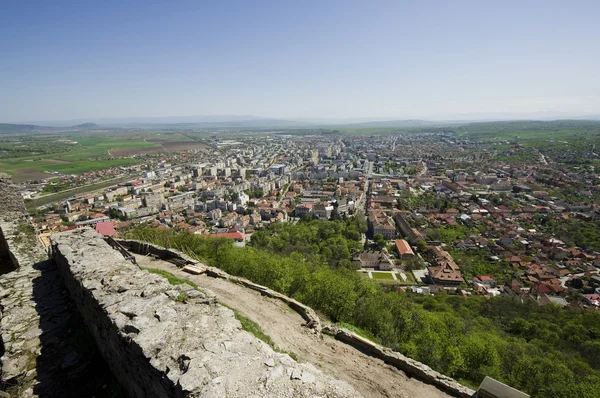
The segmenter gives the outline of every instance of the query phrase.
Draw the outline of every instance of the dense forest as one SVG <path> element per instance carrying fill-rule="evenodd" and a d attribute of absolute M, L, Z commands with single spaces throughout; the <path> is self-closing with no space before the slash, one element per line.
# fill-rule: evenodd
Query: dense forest
<path fill-rule="evenodd" d="M 600 388 L 600 314 L 564 309 L 551 305 L 541 307 L 506 297 L 487 299 L 480 297 L 465 298 L 444 294 L 425 296 L 391 291 L 361 276 L 349 267 L 348 259 L 353 250 L 360 248 L 360 231 L 365 227 L 354 220 L 343 221 L 307 221 L 296 224 L 275 224 L 254 233 L 251 247 L 237 248 L 227 239 L 201 237 L 185 232 L 138 227 L 129 232 L 127 236 L 182 250 L 208 264 L 267 286 L 293 297 L 316 309 L 333 321 L 352 324 L 380 343 L 427 364 L 437 370 L 473 387 L 477 386 L 487 374 L 536 397 L 597 397 Z"/>

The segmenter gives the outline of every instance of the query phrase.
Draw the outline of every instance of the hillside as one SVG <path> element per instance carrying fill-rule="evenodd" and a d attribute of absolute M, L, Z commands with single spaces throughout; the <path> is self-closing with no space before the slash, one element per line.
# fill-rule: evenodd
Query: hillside
<path fill-rule="evenodd" d="M 45 129 L 44 127 L 35 125 L 18 124 L 0 123 L 0 134 L 25 133 L 38 130 Z"/>

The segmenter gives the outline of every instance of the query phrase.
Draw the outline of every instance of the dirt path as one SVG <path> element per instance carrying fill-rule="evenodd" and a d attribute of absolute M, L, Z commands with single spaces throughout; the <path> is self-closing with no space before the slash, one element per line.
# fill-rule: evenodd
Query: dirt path
<path fill-rule="evenodd" d="M 209 290 L 223 303 L 235 309 L 260 325 L 266 334 L 270 336 L 278 347 L 296 354 L 301 362 L 310 362 L 333 376 L 347 381 L 366 397 L 440 398 L 449 396 L 432 386 L 408 377 L 402 372 L 380 360 L 370 357 L 351 347 L 324 334 L 322 339 L 307 328 L 302 326 L 304 320 L 293 310 L 278 300 L 263 296 L 254 291 L 228 281 L 201 275 L 190 275 L 170 263 L 136 255 L 139 266 L 162 269 L 180 277 L 185 277 L 198 285 L 201 289 Z"/>

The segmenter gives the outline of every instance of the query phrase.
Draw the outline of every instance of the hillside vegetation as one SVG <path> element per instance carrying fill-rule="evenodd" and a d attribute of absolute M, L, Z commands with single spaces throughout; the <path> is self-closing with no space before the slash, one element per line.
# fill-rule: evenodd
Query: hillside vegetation
<path fill-rule="evenodd" d="M 191 233 L 156 229 L 142 226 L 129 231 L 128 237 L 179 249 L 208 264 L 282 292 L 320 311 L 334 322 L 345 322 L 363 330 L 382 344 L 420 361 L 471 386 L 477 386 L 487 374 L 536 397 L 596 397 L 600 387 L 600 314 L 520 302 L 506 297 L 488 299 L 473 297 L 468 299 L 448 295 L 424 296 L 388 291 L 378 284 L 363 278 L 347 266 L 345 250 L 353 250 L 358 244 L 354 231 L 362 228 L 354 221 L 311 221 L 290 225 L 273 225 L 253 235 L 254 247 L 236 248 L 226 239 L 200 237 Z"/>

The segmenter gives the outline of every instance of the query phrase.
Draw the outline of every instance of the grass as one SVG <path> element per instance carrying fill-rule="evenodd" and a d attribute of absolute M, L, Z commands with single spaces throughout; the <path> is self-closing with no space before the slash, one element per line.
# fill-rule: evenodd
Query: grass
<path fill-rule="evenodd" d="M 177 296 L 176 301 L 181 302 L 186 302 L 187 298 L 188 300 L 188 295 L 186 293 L 182 292 Z"/>
<path fill-rule="evenodd" d="M 286 354 L 290 356 L 294 360 L 298 361 L 298 358 L 296 354 L 290 351 L 283 350 L 278 347 L 272 339 L 272 338 L 265 333 L 259 324 L 253 321 L 247 317 L 241 314 L 235 309 L 222 303 L 220 304 L 233 311 L 235 318 L 241 323 L 242 329 L 250 333 L 270 346 L 274 350 L 280 353 Z"/>
<path fill-rule="evenodd" d="M 91 137 L 75 135 L 56 136 L 56 140 L 63 139 L 70 139 L 78 142 L 72 147 L 66 147 L 64 152 L 28 156 L 0 161 L 0 169 L 13 175 L 18 175 L 32 169 L 40 171 L 52 171 L 77 174 L 89 171 L 121 166 L 126 166 L 138 163 L 137 159 L 123 158 L 110 159 L 109 150 L 115 148 L 135 148 L 160 147 L 157 143 L 147 142 L 141 137 L 102 136 Z"/>
<path fill-rule="evenodd" d="M 346 329 L 360 336 L 378 344 L 380 344 L 380 341 L 371 333 L 353 325 L 347 323 L 341 322 L 340 323 L 336 323 L 336 326 Z"/>
<path fill-rule="evenodd" d="M 235 309 L 227 305 L 221 304 L 233 311 L 235 318 L 241 323 L 242 329 L 252 334 L 259 339 L 266 343 L 270 346 L 275 349 L 276 345 L 270 336 L 269 336 L 264 332 L 259 324 L 246 317 L 242 315 Z"/>
<path fill-rule="evenodd" d="M 405 271 L 404 274 L 405 274 L 407 278 L 406 281 L 402 280 L 401 276 L 399 275 L 397 276 L 399 285 L 400 284 L 409 285 L 413 285 L 417 283 L 411 271 Z"/>
<path fill-rule="evenodd" d="M 197 290 L 200 290 L 196 284 L 186 278 L 178 277 L 166 271 L 158 269 L 146 267 L 141 268 L 150 272 L 161 276 L 167 279 L 168 282 L 173 285 L 187 284 Z"/>
<path fill-rule="evenodd" d="M 395 280 L 390 272 L 383 272 L 373 271 L 371 272 L 373 279 L 384 280 Z"/>

